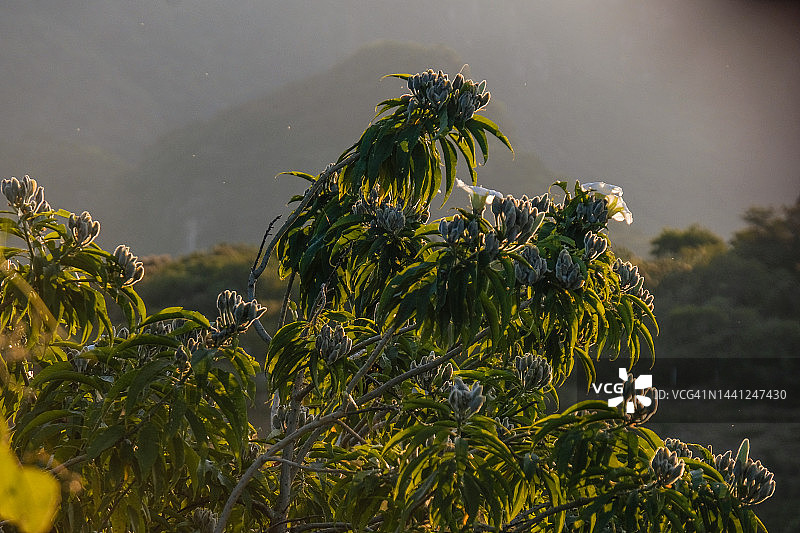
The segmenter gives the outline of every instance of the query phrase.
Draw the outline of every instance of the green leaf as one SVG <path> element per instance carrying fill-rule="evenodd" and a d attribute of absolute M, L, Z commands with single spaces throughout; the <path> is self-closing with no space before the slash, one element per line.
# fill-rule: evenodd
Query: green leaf
<path fill-rule="evenodd" d="M 143 424 L 139 430 L 137 442 L 136 456 L 143 479 L 147 479 L 153 466 L 158 458 L 161 448 L 159 440 L 159 431 L 153 423 L 148 421 Z"/>
<path fill-rule="evenodd" d="M 210 324 L 207 318 L 199 312 L 195 311 L 187 310 L 181 307 L 169 307 L 149 317 L 148 317 L 139 324 L 138 329 L 141 329 L 150 324 L 161 321 L 179 319 L 183 319 L 194 322 L 204 327 L 209 328 Z"/>
<path fill-rule="evenodd" d="M 99 456 L 102 452 L 116 444 L 125 434 L 125 427 L 121 424 L 116 424 L 108 427 L 90 441 L 86 451 L 87 457 L 90 461 L 91 460 Z"/>
<path fill-rule="evenodd" d="M 157 359 L 148 363 L 140 369 L 133 379 L 126 398 L 125 405 L 126 412 L 133 412 L 137 401 L 142 391 L 158 379 L 165 369 L 174 363 L 167 359 Z"/>
<path fill-rule="evenodd" d="M 514 150 L 507 137 L 500 131 L 498 126 L 494 122 L 483 116 L 475 114 L 467 124 L 469 128 L 469 122 L 473 122 L 496 137 L 498 139 L 514 154 Z"/>

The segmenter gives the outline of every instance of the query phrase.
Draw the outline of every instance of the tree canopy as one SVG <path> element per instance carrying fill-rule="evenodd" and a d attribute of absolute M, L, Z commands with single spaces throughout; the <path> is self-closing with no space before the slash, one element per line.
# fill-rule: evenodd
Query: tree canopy
<path fill-rule="evenodd" d="M 654 357 L 655 305 L 636 266 L 615 256 L 608 239 L 610 220 L 632 221 L 619 186 L 558 182 L 540 196 L 515 198 L 477 185 L 477 170 L 495 140 L 511 150 L 510 142 L 494 122 L 478 113 L 491 98 L 484 83 L 429 70 L 415 75 L 394 74 L 406 82 L 410 93 L 378 103 L 376 118 L 352 146 L 320 173 L 289 172 L 310 185 L 284 223 L 268 231 L 251 267 L 245 295 L 226 289 L 218 294 L 212 316 L 172 306 L 150 315 L 135 288 L 145 274 L 142 262 L 124 244 L 107 253 L 94 243 L 101 226 L 89 215 L 52 210 L 35 179 L 5 179 L 1 186 L 11 208 L 1 219 L 3 232 L 19 246 L 3 246 L 0 321 L 4 339 L 1 407 L 17 457 L 37 463 L 61 481 L 61 502 L 53 524 L 57 531 L 351 531 L 756 531 L 763 527 L 751 508 L 774 493 L 773 475 L 751 456 L 747 439 L 737 451 L 714 455 L 708 447 L 661 438 L 644 426 L 657 409 L 657 390 L 637 388 L 634 375 L 629 373 L 619 407 L 600 400 L 560 407 L 557 391 L 578 364 L 591 382 L 597 365 L 625 352 L 632 368 L 642 355 Z M 267 331 L 255 290 L 275 253 L 286 287 L 275 330 Z M 261 370 L 270 401 L 267 427 L 258 434 L 248 414 Z M 457 188 L 467 193 L 453 215 L 429 221 L 434 198 L 445 202 Z M 252 326 L 266 347 L 264 368 L 240 345 L 240 336 Z M 125 326 L 111 324 L 109 305 L 118 306 Z M 457 178 L 457 167 L 467 169 L 471 186 Z"/>

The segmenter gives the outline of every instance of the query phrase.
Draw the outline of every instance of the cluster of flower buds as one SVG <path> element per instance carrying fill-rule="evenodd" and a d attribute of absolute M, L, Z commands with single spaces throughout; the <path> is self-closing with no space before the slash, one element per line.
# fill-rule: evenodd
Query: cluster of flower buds
<path fill-rule="evenodd" d="M 550 198 L 549 193 L 545 193 L 545 194 L 538 196 L 533 197 L 529 200 L 532 206 L 537 209 L 541 213 L 547 213 L 550 209 L 553 204 L 552 200 Z"/>
<path fill-rule="evenodd" d="M 495 421 L 499 427 L 503 428 L 504 431 L 509 432 L 513 432 L 516 426 L 512 420 L 512 419 L 506 416 L 507 417 L 495 417 Z"/>
<path fill-rule="evenodd" d="M 555 269 L 555 278 L 564 285 L 567 289 L 576 290 L 582 287 L 585 281 L 581 273 L 579 265 L 575 264 L 568 250 L 564 247 L 560 253 L 556 262 Z"/>
<path fill-rule="evenodd" d="M 451 379 L 453 372 L 452 364 L 448 362 L 446 365 L 436 367 L 420 373 L 415 376 L 415 380 L 421 389 L 429 393 L 434 391 L 446 385 Z M 410 365 L 410 371 L 420 367 L 429 364 L 438 357 L 432 350 L 427 356 L 423 356 L 419 362 L 412 361 Z"/>
<path fill-rule="evenodd" d="M 730 450 L 722 454 L 714 455 L 714 465 L 729 486 L 732 494 L 743 504 L 749 506 L 757 505 L 773 495 L 775 488 L 775 483 L 772 473 L 758 461 L 754 461 L 748 456 L 749 448 L 749 442 L 746 438 L 735 459 Z M 742 448 L 746 450 L 742 455 Z"/>
<path fill-rule="evenodd" d="M 523 390 L 528 391 L 541 390 L 548 386 L 552 381 L 553 370 L 549 362 L 541 356 L 530 354 L 516 357 L 514 362 L 517 375 L 522 385 Z"/>
<path fill-rule="evenodd" d="M 320 332 L 316 337 L 315 344 L 317 350 L 324 359 L 330 364 L 332 364 L 349 353 L 352 347 L 352 340 L 346 336 L 344 328 L 341 324 L 336 324 L 334 328 L 329 324 L 325 324 Z"/>
<path fill-rule="evenodd" d="M 160 321 L 148 325 L 141 329 L 141 333 L 145 335 L 166 336 L 170 335 L 175 328 L 175 321 Z M 139 358 L 139 364 L 142 365 L 150 361 L 164 349 L 160 344 L 139 344 L 137 347 Z"/>
<path fill-rule="evenodd" d="M 540 212 L 531 200 L 524 196 L 520 199 L 516 199 L 510 195 L 504 198 L 492 197 L 492 211 L 495 216 L 496 220 L 498 238 L 504 242 L 516 242 L 522 245 L 529 240 L 540 226 L 544 218 L 544 212 Z"/>
<path fill-rule="evenodd" d="M 375 217 L 371 225 L 374 228 L 380 228 L 391 234 L 396 235 L 405 227 L 406 219 L 402 208 L 385 203 L 375 210 Z"/>
<path fill-rule="evenodd" d="M 666 448 L 673 452 L 677 453 L 678 457 L 692 458 L 693 453 L 689 447 L 689 445 L 676 438 L 666 438 L 664 441 Z"/>
<path fill-rule="evenodd" d="M 530 265 L 530 267 L 518 261 L 515 261 L 515 275 L 520 284 L 530 286 L 543 278 L 548 271 L 547 262 L 539 253 L 538 248 L 533 245 L 524 247 L 519 253 Z"/>
<path fill-rule="evenodd" d="M 462 123 L 472 118 L 475 112 L 487 105 L 491 97 L 491 92 L 485 91 L 485 81 L 477 84 L 471 80 L 466 80 L 459 72 L 454 79 L 453 84 L 454 91 L 461 91 L 458 93 L 455 117 L 456 121 Z"/>
<path fill-rule="evenodd" d="M 351 209 L 354 214 L 363 216 L 370 215 L 374 215 L 377 209 L 380 205 L 380 194 L 378 188 L 373 188 L 366 197 L 362 196 L 354 203 Z"/>
<path fill-rule="evenodd" d="M 671 451 L 665 447 L 661 447 L 657 449 L 655 454 L 651 460 L 650 465 L 654 472 L 658 484 L 665 487 L 670 487 L 682 477 L 686 466 L 684 461 L 678 455 L 675 451 Z"/>
<path fill-rule="evenodd" d="M 44 200 L 44 188 L 38 185 L 35 179 L 33 179 L 26 175 L 21 181 L 14 177 L 0 181 L 0 190 L 7 200 L 10 206 L 16 208 L 19 215 L 36 215 L 51 210 L 50 205 Z"/>
<path fill-rule="evenodd" d="M 218 520 L 217 514 L 206 508 L 196 508 L 191 515 L 192 524 L 197 532 L 201 533 L 212 533 L 216 528 Z"/>
<path fill-rule="evenodd" d="M 586 223 L 589 224 L 605 224 L 608 220 L 608 201 L 604 198 L 591 198 L 579 204 L 576 209 L 576 215 Z"/>
<path fill-rule="evenodd" d="M 646 288 L 641 288 L 636 295 L 646 304 L 650 311 L 654 311 L 654 297 Z"/>
<path fill-rule="evenodd" d="M 464 384 L 460 377 L 455 377 L 451 389 L 448 399 L 449 404 L 454 413 L 455 417 L 458 422 L 462 422 L 467 420 L 481 409 L 486 399 L 482 393 L 483 389 L 482 385 L 476 381 L 471 388 Z"/>
<path fill-rule="evenodd" d="M 645 423 L 656 413 L 658 406 L 658 396 L 657 389 L 653 387 L 645 388 L 641 395 L 633 395 L 630 401 L 633 407 L 633 412 L 628 412 L 627 406 L 625 412 L 625 416 L 628 423 L 632 425 L 640 425 Z M 639 397 L 649 398 L 649 403 L 642 402 Z M 622 405 L 626 406 L 629 401 L 624 401 Z M 625 396 L 625 390 L 622 395 Z"/>
<path fill-rule="evenodd" d="M 285 433 L 287 430 L 290 410 L 282 404 L 277 407 L 272 418 L 272 428 L 277 429 Z M 302 405 L 298 407 L 297 416 L 297 423 L 295 427 L 301 427 L 311 420 L 312 416 L 309 413 L 309 409 L 305 406 Z"/>
<path fill-rule="evenodd" d="M 215 322 L 214 328 L 215 330 L 212 334 L 212 338 L 218 345 L 232 335 L 245 332 L 255 320 L 257 320 L 267 309 L 260 305 L 255 299 L 246 303 L 235 291 L 226 290 L 218 295 L 217 302 L 218 316 Z"/>
<path fill-rule="evenodd" d="M 644 288 L 644 277 L 639 273 L 638 268 L 631 263 L 617 259 L 612 268 L 614 272 L 618 274 L 620 281 L 620 289 L 624 292 L 632 294 L 641 299 L 648 307 L 652 312 L 654 309 L 654 297 L 648 290 Z"/>
<path fill-rule="evenodd" d="M 612 268 L 614 272 L 618 274 L 620 281 L 620 290 L 627 292 L 638 292 L 642 287 L 645 279 L 639 274 L 638 267 L 629 262 L 617 259 Z"/>
<path fill-rule="evenodd" d="M 196 334 L 187 338 L 185 342 L 181 344 L 176 351 L 176 359 L 180 364 L 184 364 L 190 362 L 195 352 L 206 347 L 205 341 L 201 334 Z"/>
<path fill-rule="evenodd" d="M 495 259 L 499 252 L 499 242 L 495 234 L 492 233 L 488 234 L 480 234 L 479 243 L 479 250 L 486 254 L 490 261 Z"/>
<path fill-rule="evenodd" d="M 138 257 L 134 255 L 126 245 L 119 245 L 115 250 L 113 254 L 117 264 L 121 269 L 119 275 L 123 286 L 130 286 L 140 281 L 144 276 L 144 267 L 142 262 L 138 260 Z"/>
<path fill-rule="evenodd" d="M 743 464 L 737 462 L 737 467 L 741 464 L 740 468 L 734 468 L 737 483 L 736 488 L 736 496 L 739 501 L 748 506 L 757 505 L 773 495 L 775 488 L 775 482 L 773 478 L 773 474 L 758 461 L 754 461 L 749 458 Z"/>
<path fill-rule="evenodd" d="M 71 214 L 68 220 L 68 225 L 72 238 L 74 244 L 79 247 L 83 247 L 93 242 L 98 235 L 100 230 L 100 222 L 92 219 L 91 214 L 85 211 L 79 216 Z"/>
<path fill-rule="evenodd" d="M 94 346 L 90 345 L 80 350 L 72 348 L 66 348 L 65 351 L 76 372 L 83 374 L 87 373 L 89 364 L 89 360 L 81 356 L 84 352 L 94 348 Z"/>
<path fill-rule="evenodd" d="M 584 238 L 584 260 L 590 261 L 596 258 L 606 251 L 608 242 L 602 236 L 588 231 Z"/>
<path fill-rule="evenodd" d="M 470 243 L 473 237 L 472 232 L 470 227 L 471 223 L 468 224 L 464 218 L 457 213 L 450 222 L 445 219 L 442 219 L 439 224 L 439 231 L 441 235 L 448 244 L 455 244 L 463 239 Z M 474 224 L 476 232 L 477 230 L 477 224 Z M 477 233 L 473 236 L 477 237 Z"/>
<path fill-rule="evenodd" d="M 442 71 L 434 72 L 432 68 L 427 71 L 410 76 L 407 80 L 407 85 L 413 96 L 409 104 L 408 112 L 409 114 L 418 108 L 431 108 L 435 110 L 439 110 L 446 104 L 449 97 L 454 88 L 447 75 Z M 463 76 L 459 83 L 463 85 Z"/>

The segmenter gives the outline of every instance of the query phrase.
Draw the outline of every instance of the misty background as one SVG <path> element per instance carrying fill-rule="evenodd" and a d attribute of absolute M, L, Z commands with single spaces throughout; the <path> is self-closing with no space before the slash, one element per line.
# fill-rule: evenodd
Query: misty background
<path fill-rule="evenodd" d="M 405 93 L 403 82 L 379 79 L 383 74 L 441 68 L 453 75 L 466 63 L 473 79 L 487 79 L 493 98 L 485 114 L 497 122 L 516 146 L 516 160 L 497 142 L 479 182 L 510 194 L 540 194 L 555 179 L 605 181 L 622 186 L 636 222 L 630 227 L 614 226 L 611 238 L 643 255 L 651 238 L 664 226 L 685 227 L 696 222 L 727 238 L 742 225 L 741 216 L 748 206 L 791 204 L 800 192 L 800 7 L 792 2 L 719 0 L 654 2 L 624 1 L 551 3 L 456 1 L 369 2 L 149 0 L 114 2 L 106 0 L 5 0 L 0 7 L 0 107 L 0 173 L 4 177 L 30 175 L 46 186 L 51 204 L 75 211 L 89 210 L 103 225 L 101 245 L 128 242 L 137 254 L 183 253 L 222 241 L 258 243 L 268 220 L 287 211 L 286 198 L 304 188 L 296 178 L 272 178 L 283 170 L 319 172 L 359 137 L 380 99 Z M 463 204 L 466 199 L 454 194 L 448 206 Z"/>

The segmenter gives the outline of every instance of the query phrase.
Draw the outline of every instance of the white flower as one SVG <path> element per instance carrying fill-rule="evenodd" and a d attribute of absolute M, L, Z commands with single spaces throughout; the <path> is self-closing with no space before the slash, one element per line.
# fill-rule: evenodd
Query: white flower
<path fill-rule="evenodd" d="M 601 195 L 608 197 L 609 205 L 609 210 L 614 213 L 611 218 L 618 221 L 625 222 L 630 225 L 633 221 L 633 216 L 622 197 L 624 192 L 621 187 L 600 181 L 601 182 L 592 182 L 581 184 L 581 188 L 587 192 L 595 192 Z"/>
<path fill-rule="evenodd" d="M 600 181 L 601 182 L 592 182 L 581 184 L 582 189 L 587 192 L 597 192 L 605 196 L 611 195 L 620 197 L 623 195 L 623 191 L 621 187 Z"/>
<path fill-rule="evenodd" d="M 467 185 L 461 180 L 457 178 L 456 181 L 456 185 L 470 195 L 472 202 L 473 208 L 477 210 L 482 210 L 484 205 L 491 205 L 494 197 L 503 198 L 503 194 L 497 191 L 478 186 Z"/>

